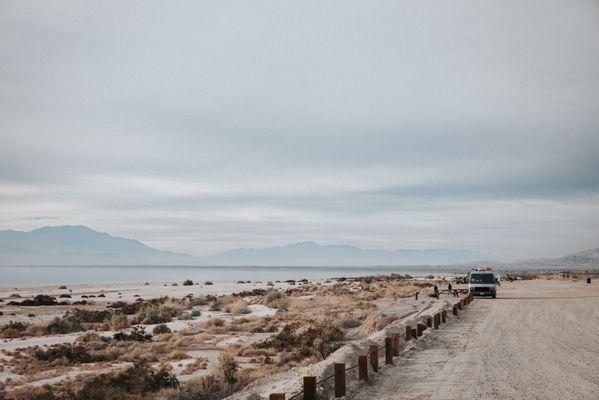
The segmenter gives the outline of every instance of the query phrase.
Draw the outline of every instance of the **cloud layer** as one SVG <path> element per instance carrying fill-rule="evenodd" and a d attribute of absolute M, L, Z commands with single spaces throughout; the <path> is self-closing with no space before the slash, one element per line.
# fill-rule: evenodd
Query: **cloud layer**
<path fill-rule="evenodd" d="M 599 23 L 599 7 L 595 1 L 504 1 L 500 2 L 324 2 L 228 1 L 198 2 L 47 2 L 7 1 L 0 6 L 0 228 L 28 229 L 47 224 L 84 224 L 119 235 L 134 237 L 156 247 L 204 256 L 230 247 L 275 245 L 304 240 L 386 248 L 463 248 L 519 256 L 556 255 L 596 245 L 599 232 Z"/>

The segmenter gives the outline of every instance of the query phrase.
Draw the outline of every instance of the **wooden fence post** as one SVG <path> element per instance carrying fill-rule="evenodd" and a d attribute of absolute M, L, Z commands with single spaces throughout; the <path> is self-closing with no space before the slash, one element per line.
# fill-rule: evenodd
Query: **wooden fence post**
<path fill-rule="evenodd" d="M 423 331 L 426 329 L 426 325 L 422 324 L 418 323 L 420 324 L 417 324 L 417 333 L 418 337 L 421 337 L 423 335 Z"/>
<path fill-rule="evenodd" d="M 441 321 L 442 323 L 446 323 L 447 316 L 447 312 L 446 310 L 442 310 L 441 315 Z"/>
<path fill-rule="evenodd" d="M 386 337 L 385 340 L 385 364 L 393 364 L 392 342 L 392 341 L 391 337 Z"/>
<path fill-rule="evenodd" d="M 303 399 L 306 400 L 316 400 L 316 377 L 312 376 L 305 376 L 303 379 Z"/>
<path fill-rule="evenodd" d="M 345 363 L 335 363 L 335 397 L 342 397 L 346 395 L 346 378 Z M 283 400 L 285 399 L 280 399 Z"/>
<path fill-rule="evenodd" d="M 378 361 L 379 357 L 378 350 L 378 345 L 371 345 L 369 349 L 370 361 L 370 363 L 374 372 L 378 372 Z"/>
<path fill-rule="evenodd" d="M 406 324 L 405 331 L 405 338 L 406 342 L 412 339 L 412 330 L 411 326 L 407 325 Z"/>
<path fill-rule="evenodd" d="M 359 356 L 358 359 L 359 379 L 360 380 L 367 380 L 368 378 L 368 357 L 366 356 Z"/>
<path fill-rule="evenodd" d="M 439 329 L 440 321 L 440 315 L 441 314 L 437 313 L 435 315 L 434 313 L 433 328 L 436 329 L 434 330 Z"/>
<path fill-rule="evenodd" d="M 432 326 L 432 317 L 427 317 L 426 319 L 426 323 L 427 327 L 431 328 Z"/>
<path fill-rule="evenodd" d="M 285 400 L 285 393 L 271 393 L 269 397 L 269 400 Z"/>

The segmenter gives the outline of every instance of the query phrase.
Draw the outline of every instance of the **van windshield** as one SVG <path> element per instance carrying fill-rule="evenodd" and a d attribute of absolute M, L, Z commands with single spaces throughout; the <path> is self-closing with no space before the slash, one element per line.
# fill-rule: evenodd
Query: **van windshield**
<path fill-rule="evenodd" d="M 493 284 L 495 283 L 495 279 L 494 274 L 471 274 L 470 277 L 470 283 L 477 284 Z"/>

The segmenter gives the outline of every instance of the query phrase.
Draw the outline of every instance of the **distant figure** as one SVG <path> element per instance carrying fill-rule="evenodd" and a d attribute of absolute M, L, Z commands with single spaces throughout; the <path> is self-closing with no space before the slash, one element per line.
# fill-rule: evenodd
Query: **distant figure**
<path fill-rule="evenodd" d="M 450 283 L 448 283 L 448 292 L 451 293 L 452 291 L 452 284 Z"/>
<path fill-rule="evenodd" d="M 418 300 L 418 292 L 416 292 L 415 295 L 415 300 Z"/>
<path fill-rule="evenodd" d="M 439 290 L 437 285 L 434 285 L 434 298 L 435 296 L 438 300 L 439 298 Z"/>
<path fill-rule="evenodd" d="M 453 290 L 453 297 L 459 297 L 458 291 L 457 290 Z"/>

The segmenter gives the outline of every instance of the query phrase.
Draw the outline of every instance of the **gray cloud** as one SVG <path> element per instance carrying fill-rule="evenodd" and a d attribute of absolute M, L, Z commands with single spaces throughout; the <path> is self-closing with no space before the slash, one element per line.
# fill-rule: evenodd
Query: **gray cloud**
<path fill-rule="evenodd" d="M 132 236 L 160 247 L 202 255 L 238 245 L 267 245 L 305 239 L 379 247 L 454 247 L 519 255 L 552 255 L 593 245 L 599 231 L 598 195 L 599 147 L 599 6 L 593 1 L 550 1 L 454 2 L 183 2 L 176 5 L 159 2 L 2 2 L 0 8 L 0 227 L 28 229 L 37 226 L 31 215 L 59 215 L 57 222 L 84 224 L 125 236 Z"/>

